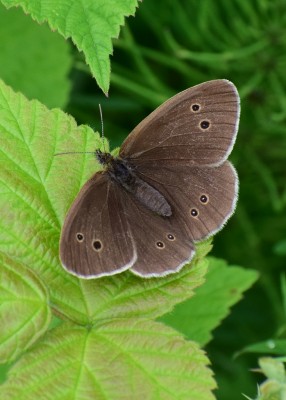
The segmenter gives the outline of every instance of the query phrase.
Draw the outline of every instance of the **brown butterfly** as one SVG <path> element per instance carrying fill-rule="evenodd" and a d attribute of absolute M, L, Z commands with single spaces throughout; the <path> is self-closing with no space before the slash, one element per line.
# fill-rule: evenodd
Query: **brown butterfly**
<path fill-rule="evenodd" d="M 234 145 L 238 128 L 240 109 L 238 92 L 233 84 L 226 80 L 213 80 L 190 88 L 174 96 L 159 107 L 140 123 L 128 136 L 121 147 L 118 158 L 96 149 L 95 156 L 104 168 L 102 172 L 97 172 L 83 187 L 69 210 L 62 230 L 60 244 L 60 256 L 63 266 L 71 273 L 79 277 L 87 279 L 116 274 L 128 269 L 133 273 L 142 277 L 158 277 L 177 272 L 194 256 L 195 250 L 194 243 L 210 236 L 219 231 L 232 214 L 236 206 L 238 190 L 238 179 L 235 169 L 227 159 Z"/>

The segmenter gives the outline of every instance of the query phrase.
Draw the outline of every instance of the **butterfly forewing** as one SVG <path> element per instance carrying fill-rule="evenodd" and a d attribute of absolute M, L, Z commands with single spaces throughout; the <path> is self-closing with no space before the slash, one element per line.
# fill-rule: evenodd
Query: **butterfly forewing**
<path fill-rule="evenodd" d="M 174 96 L 159 107 L 139 124 L 126 139 L 121 148 L 120 156 L 128 158 L 131 162 L 136 161 L 137 165 L 144 161 L 156 161 L 158 167 L 166 160 L 188 160 L 191 165 L 217 165 L 225 161 L 232 149 L 237 132 L 240 109 L 238 93 L 234 85 L 226 80 L 213 80 L 188 89 Z"/>
<path fill-rule="evenodd" d="M 111 181 L 107 173 L 96 173 L 84 186 L 67 214 L 62 231 L 60 245 L 60 256 L 63 266 L 71 273 L 86 278 L 98 277 L 118 273 L 131 267 L 137 259 L 136 251 L 127 220 L 123 211 L 124 207 L 122 195 L 122 189 L 115 183 Z"/>

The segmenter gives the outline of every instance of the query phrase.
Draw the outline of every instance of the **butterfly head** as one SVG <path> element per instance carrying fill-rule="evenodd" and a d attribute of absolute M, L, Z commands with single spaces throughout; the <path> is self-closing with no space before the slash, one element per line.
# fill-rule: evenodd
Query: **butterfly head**
<path fill-rule="evenodd" d="M 97 160 L 100 164 L 104 166 L 108 166 L 114 161 L 114 157 L 109 153 L 100 151 L 99 149 L 95 151 L 95 156 Z"/>

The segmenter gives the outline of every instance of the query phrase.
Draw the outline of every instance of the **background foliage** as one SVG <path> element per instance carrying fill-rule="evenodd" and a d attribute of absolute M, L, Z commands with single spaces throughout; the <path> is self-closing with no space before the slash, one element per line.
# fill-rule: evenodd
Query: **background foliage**
<path fill-rule="evenodd" d="M 236 84 L 242 99 L 242 113 L 238 140 L 231 157 L 238 171 L 240 179 L 240 197 L 237 211 L 225 229 L 215 237 L 213 254 L 234 264 L 258 270 L 260 280 L 213 333 L 213 338 L 206 348 L 219 388 L 216 393 L 217 399 L 242 399 L 242 392 L 253 398 L 256 394 L 256 381 L 264 380 L 248 370 L 258 365 L 257 358 L 259 354 L 271 353 L 280 342 L 280 355 L 285 355 L 285 332 L 286 294 L 284 274 L 286 255 L 286 187 L 285 183 L 286 127 L 286 36 L 286 3 L 282 0 L 254 0 L 250 2 L 235 0 L 204 0 L 199 2 L 194 0 L 144 0 L 133 17 L 127 19 L 118 39 L 113 39 L 114 53 L 111 59 L 111 82 L 108 100 L 100 91 L 84 59 L 84 55 L 59 35 L 50 32 L 46 25 L 38 26 L 19 10 L 0 10 L 1 57 L 0 76 L 16 90 L 20 90 L 29 98 L 37 98 L 48 106 L 58 106 L 73 115 L 78 123 L 88 124 L 96 130 L 100 130 L 98 103 L 103 105 L 105 131 L 113 147 L 118 146 L 133 127 L 160 103 L 180 90 L 209 79 L 228 78 Z M 165 321 L 188 336 L 183 324 L 167 316 Z M 10 6 L 16 2 L 9 0 L 2 3 Z M 25 51 L 11 51 L 12 47 L 25 49 Z M 101 86 L 106 92 L 108 78 Z M 3 23 L 12 21 L 5 30 Z M 260 343 L 256 349 L 247 346 Z M 134 2 L 128 4 L 135 11 Z M 27 40 L 19 31 L 27 33 Z M 275 345 L 269 347 L 269 338 Z M 232 357 L 239 352 L 243 352 L 236 358 Z M 43 295 L 39 290 L 39 302 Z M 110 35 L 116 36 L 118 29 Z M 117 25 L 124 23 L 122 18 Z"/>

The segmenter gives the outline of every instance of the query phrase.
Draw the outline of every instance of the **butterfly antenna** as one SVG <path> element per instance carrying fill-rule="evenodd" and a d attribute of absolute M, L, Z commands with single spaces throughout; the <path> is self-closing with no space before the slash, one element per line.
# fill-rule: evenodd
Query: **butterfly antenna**
<path fill-rule="evenodd" d="M 101 134 L 103 146 L 104 152 L 105 152 L 104 134 L 104 130 L 103 117 L 102 111 L 101 104 L 99 104 L 99 108 L 101 121 Z"/>
<path fill-rule="evenodd" d="M 104 134 L 104 130 L 103 117 L 101 105 L 99 103 L 99 107 L 101 122 L 101 134 L 102 140 L 104 151 L 105 152 Z M 95 152 L 62 152 L 54 154 L 54 156 L 64 155 L 71 154 L 95 154 Z"/>
<path fill-rule="evenodd" d="M 57 153 L 53 155 L 56 156 L 63 155 L 72 154 L 93 154 L 94 156 L 94 152 L 60 152 L 62 153 Z"/>

